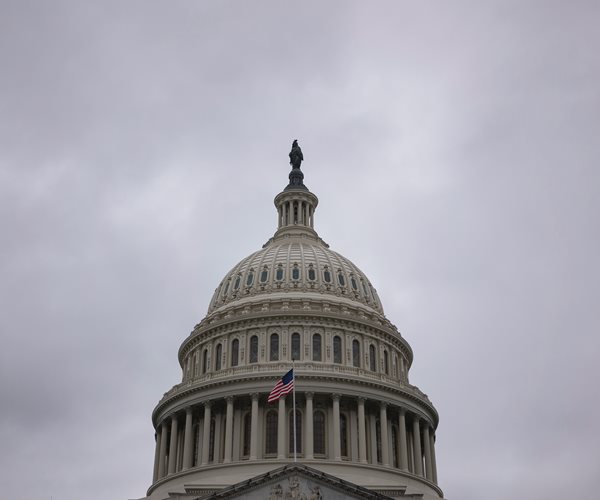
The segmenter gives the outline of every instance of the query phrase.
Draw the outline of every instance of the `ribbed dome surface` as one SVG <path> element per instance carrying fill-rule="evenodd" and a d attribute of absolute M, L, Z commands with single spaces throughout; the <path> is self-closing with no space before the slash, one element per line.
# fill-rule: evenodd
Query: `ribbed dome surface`
<path fill-rule="evenodd" d="M 342 297 L 359 303 L 383 315 L 383 309 L 377 293 L 364 273 L 348 259 L 329 249 L 322 241 L 287 238 L 282 240 L 271 240 L 265 247 L 242 260 L 226 275 L 216 290 L 208 310 L 208 314 L 224 306 L 249 296 L 279 292 L 288 292 L 292 294 L 313 293 Z"/>

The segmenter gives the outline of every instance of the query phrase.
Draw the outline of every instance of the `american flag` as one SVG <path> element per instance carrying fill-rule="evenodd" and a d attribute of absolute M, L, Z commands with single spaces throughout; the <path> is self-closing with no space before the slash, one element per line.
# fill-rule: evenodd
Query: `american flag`
<path fill-rule="evenodd" d="M 270 393 L 268 397 L 268 403 L 276 401 L 281 397 L 289 393 L 293 390 L 294 386 L 294 376 L 293 369 L 288 372 L 280 379 L 278 381 Z"/>

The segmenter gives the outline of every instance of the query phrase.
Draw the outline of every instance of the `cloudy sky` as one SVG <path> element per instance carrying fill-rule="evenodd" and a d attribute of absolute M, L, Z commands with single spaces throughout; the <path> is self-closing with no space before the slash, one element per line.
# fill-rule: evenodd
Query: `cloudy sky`
<path fill-rule="evenodd" d="M 416 2 L 226 1 L 40 2 L 1 0 L 0 11 L 0 497 L 18 500 L 128 499 L 143 496 L 151 481 L 154 447 L 150 412 L 163 393 L 180 380 L 177 347 L 205 313 L 211 294 L 222 277 L 239 260 L 262 245 L 275 231 L 274 196 L 286 185 L 290 142 L 297 137 L 305 155 L 305 182 L 320 199 L 315 227 L 332 248 L 354 261 L 377 286 L 389 319 L 395 323 L 416 352 L 410 380 L 429 395 L 441 414 L 437 445 L 439 480 L 449 500 L 476 500 L 593 498 L 600 485 L 599 389 L 600 203 L 600 4 L 596 2 Z"/>

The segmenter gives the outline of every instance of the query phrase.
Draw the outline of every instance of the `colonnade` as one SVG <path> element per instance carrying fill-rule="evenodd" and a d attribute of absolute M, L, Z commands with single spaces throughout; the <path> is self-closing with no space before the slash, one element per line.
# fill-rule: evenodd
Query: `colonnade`
<path fill-rule="evenodd" d="M 296 224 L 313 228 L 314 226 L 314 208 L 313 204 L 307 201 L 292 201 L 287 201 L 281 204 L 278 211 L 279 213 L 279 228 Z"/>
<path fill-rule="evenodd" d="M 305 392 L 296 394 L 297 408 L 301 415 L 298 447 L 300 460 L 350 461 L 398 469 L 424 478 L 437 484 L 434 428 L 428 420 L 399 406 L 361 397 Z M 220 398 L 212 401 L 205 401 L 163 419 L 156 431 L 156 446 L 153 482 L 171 474 L 192 468 L 217 463 L 227 464 L 235 461 L 273 459 L 284 460 L 293 457 L 291 424 L 291 398 L 280 398 L 277 404 L 266 405 L 266 396 L 255 393 L 249 396 Z M 268 432 L 266 414 L 272 411 L 277 411 L 276 449 L 267 449 L 266 438 Z M 316 420 L 314 416 L 320 411 L 324 420 Z"/>

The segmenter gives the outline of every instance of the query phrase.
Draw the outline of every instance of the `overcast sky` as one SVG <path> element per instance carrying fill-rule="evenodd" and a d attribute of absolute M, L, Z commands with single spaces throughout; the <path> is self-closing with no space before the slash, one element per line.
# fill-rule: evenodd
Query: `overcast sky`
<path fill-rule="evenodd" d="M 477 500 L 594 498 L 600 486 L 600 398 L 597 363 L 600 353 L 600 201 L 600 2 L 441 2 L 249 2 L 77 2 L 0 1 L 0 497 L 15 500 L 114 500 L 143 497 L 152 477 L 154 442 L 150 413 L 164 392 L 181 379 L 176 350 L 195 324 L 203 318 L 215 287 L 231 266 L 266 242 L 277 226 L 273 198 L 287 183 L 290 142 L 297 137 L 304 152 L 305 183 L 320 199 L 314 223 L 322 238 L 366 272 L 379 292 L 387 315 L 411 344 L 415 354 L 410 380 L 430 396 L 440 414 L 437 442 L 439 482 L 449 500 Z"/>

